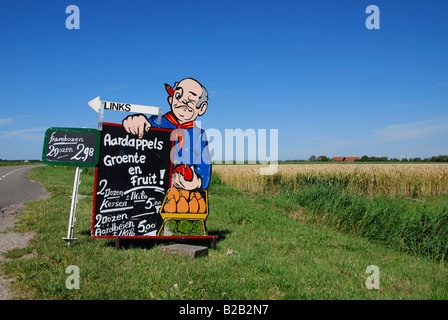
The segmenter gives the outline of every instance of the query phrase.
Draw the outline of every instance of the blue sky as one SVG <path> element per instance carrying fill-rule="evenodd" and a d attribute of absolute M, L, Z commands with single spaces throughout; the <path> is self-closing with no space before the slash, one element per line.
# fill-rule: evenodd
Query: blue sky
<path fill-rule="evenodd" d="M 86 103 L 99 95 L 104 100 L 162 107 L 165 113 L 169 110 L 163 84 L 177 81 L 185 77 L 195 77 L 209 90 L 209 109 L 200 119 L 202 128 L 229 129 L 278 129 L 279 142 L 278 159 L 307 159 L 310 155 L 349 156 L 426 157 L 448 153 L 448 24 L 446 20 L 448 1 L 317 0 L 311 1 L 77 1 L 32 1 L 13 0 L 3 2 L 0 14 L 0 109 L 0 159 L 40 159 L 45 130 L 50 127 L 97 127 L 98 116 Z M 373 4 L 380 8 L 380 30 L 369 30 L 365 27 L 366 7 Z M 78 5 L 80 12 L 80 30 L 66 29 L 66 6 Z M 120 122 L 128 114 L 119 112 L 105 112 L 105 122 Z"/>

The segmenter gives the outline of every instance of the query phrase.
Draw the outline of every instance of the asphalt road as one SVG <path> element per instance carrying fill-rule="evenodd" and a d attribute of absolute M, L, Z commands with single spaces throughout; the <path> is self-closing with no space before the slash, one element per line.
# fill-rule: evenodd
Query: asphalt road
<path fill-rule="evenodd" d="M 32 168 L 36 167 L 38 165 L 27 165 L 25 166 L 16 166 L 0 167 L 0 212 L 2 212 L 9 207 L 21 205 L 25 202 L 43 198 L 48 194 L 39 182 L 30 181 L 27 176 L 28 171 Z M 0 218 L 1 220 L 1 213 Z"/>

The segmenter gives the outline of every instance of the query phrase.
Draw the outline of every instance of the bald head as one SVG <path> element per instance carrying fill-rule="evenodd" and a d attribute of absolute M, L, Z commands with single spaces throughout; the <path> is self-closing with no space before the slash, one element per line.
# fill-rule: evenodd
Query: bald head
<path fill-rule="evenodd" d="M 174 95 L 168 97 L 168 101 L 175 116 L 180 123 L 194 121 L 199 116 L 204 114 L 208 105 L 208 92 L 198 81 L 192 78 L 186 78 L 174 84 Z"/>

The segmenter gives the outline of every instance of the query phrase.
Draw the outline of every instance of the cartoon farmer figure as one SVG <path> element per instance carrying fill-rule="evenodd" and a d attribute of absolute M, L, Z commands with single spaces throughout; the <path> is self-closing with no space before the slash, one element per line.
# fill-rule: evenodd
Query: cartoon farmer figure
<path fill-rule="evenodd" d="M 173 88 L 165 84 L 168 95 L 168 100 L 171 110 L 162 117 L 160 126 L 157 122 L 158 116 L 147 117 L 141 114 L 131 115 L 125 118 L 122 123 L 124 128 L 128 133 L 136 135 L 140 138 L 153 127 L 173 129 L 171 138 L 174 143 L 171 157 L 174 167 L 172 178 L 172 187 L 169 191 L 175 191 L 176 195 L 168 194 L 173 197 L 177 204 L 172 210 L 176 212 L 201 212 L 205 209 L 200 207 L 205 205 L 204 200 L 205 195 L 203 191 L 209 187 L 211 172 L 211 160 L 208 148 L 208 142 L 204 130 L 196 127 L 194 121 L 205 113 L 208 106 L 208 92 L 198 81 L 192 78 L 186 78 L 175 83 Z M 169 225 L 169 234 L 177 234 L 190 235 L 199 229 L 197 221 L 192 220 L 188 221 L 184 220 L 172 221 L 165 221 L 165 227 Z M 200 223 L 202 236 L 206 231 L 203 219 Z M 166 202 L 170 200 L 167 195 Z"/>

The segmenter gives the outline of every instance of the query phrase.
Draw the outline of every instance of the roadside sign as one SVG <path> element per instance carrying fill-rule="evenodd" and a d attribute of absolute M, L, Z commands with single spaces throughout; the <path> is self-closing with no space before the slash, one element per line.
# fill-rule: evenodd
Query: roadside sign
<path fill-rule="evenodd" d="M 158 115 L 158 120 L 157 122 L 160 126 L 162 114 L 162 108 L 158 107 L 138 105 L 134 104 L 115 102 L 104 101 L 100 100 L 99 96 L 93 99 L 87 103 L 93 110 L 99 114 L 99 124 L 98 128 L 101 132 L 103 123 L 104 111 L 106 110 L 127 112 L 134 113 L 138 114 L 139 113 L 145 114 Z"/>
<path fill-rule="evenodd" d="M 70 128 L 52 127 L 46 130 L 42 155 L 42 159 L 45 164 L 52 165 L 74 166 L 81 167 L 94 167 L 98 164 L 99 156 L 100 134 L 98 130 L 94 129 L 78 128 Z"/>
<path fill-rule="evenodd" d="M 104 103 L 104 110 L 118 111 L 134 113 L 140 113 L 147 114 L 158 115 L 161 108 L 157 107 L 140 105 L 134 104 L 115 102 L 104 101 L 100 100 L 99 96 L 94 99 L 88 102 L 89 106 L 98 113 L 100 112 L 101 104 Z"/>
<path fill-rule="evenodd" d="M 166 192 L 171 187 L 172 163 L 170 158 L 173 142 L 170 138 L 172 130 L 167 129 L 153 128 L 141 139 L 128 134 L 123 128 L 121 124 L 104 123 L 101 133 L 101 147 L 100 158 L 95 175 L 92 227 L 91 233 L 94 238 L 133 237 L 156 237 L 163 223 L 160 211 Z"/>

